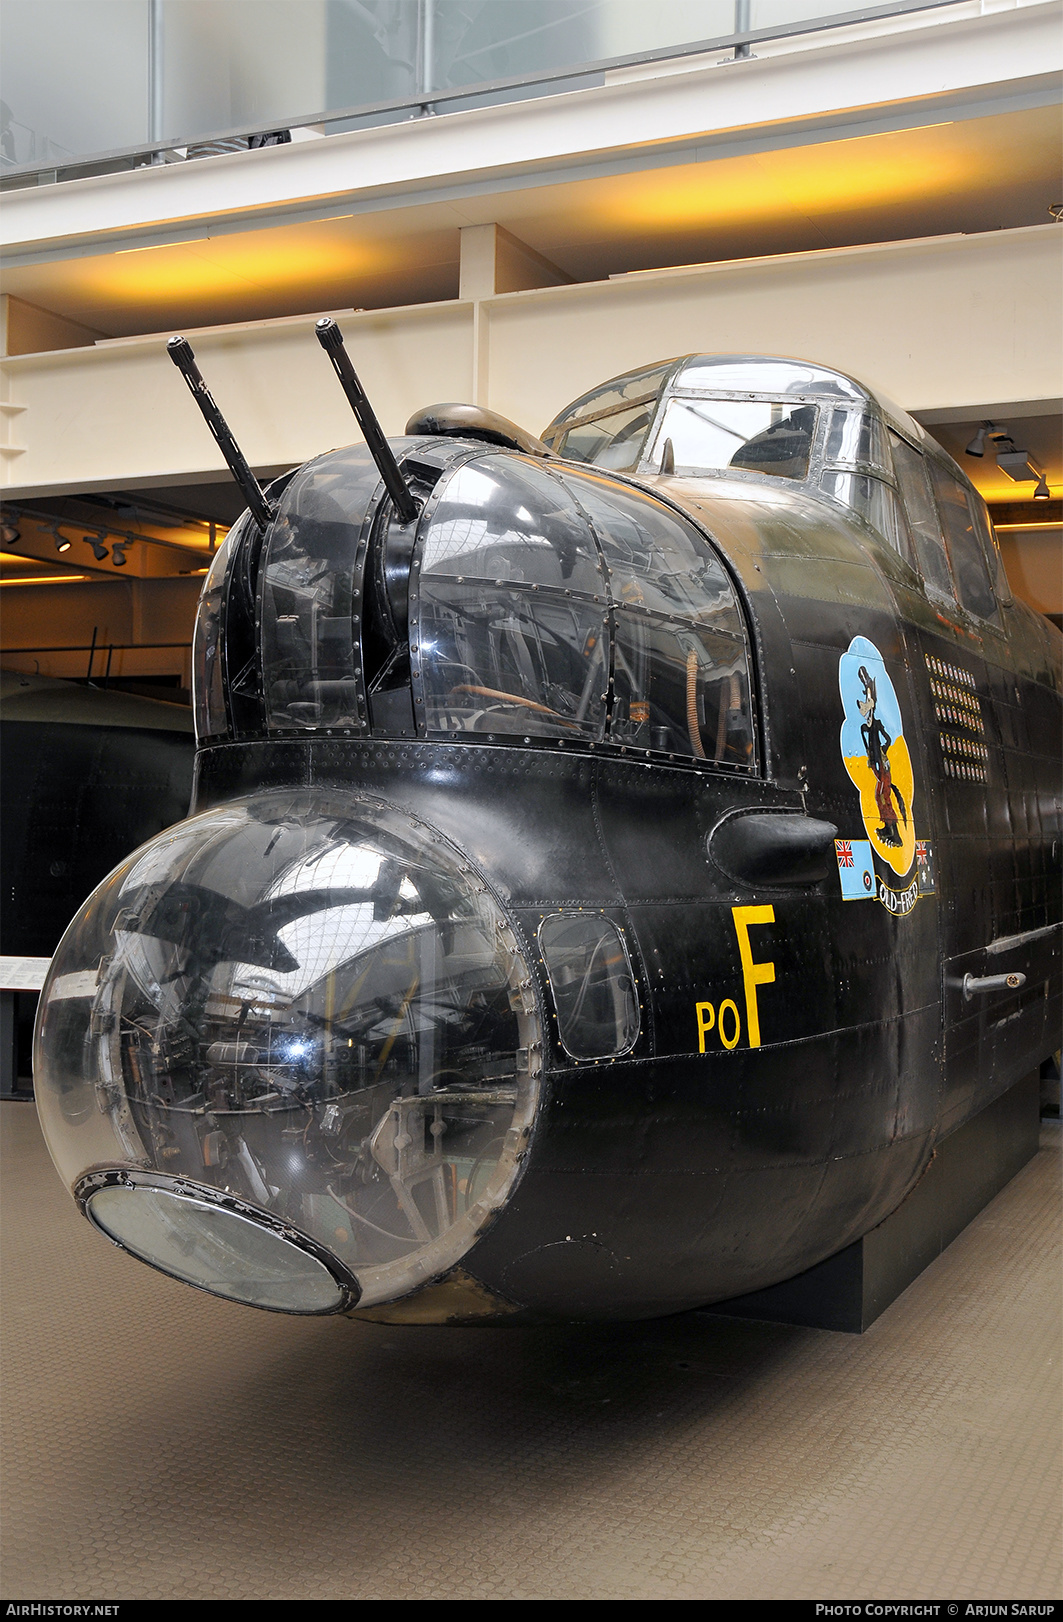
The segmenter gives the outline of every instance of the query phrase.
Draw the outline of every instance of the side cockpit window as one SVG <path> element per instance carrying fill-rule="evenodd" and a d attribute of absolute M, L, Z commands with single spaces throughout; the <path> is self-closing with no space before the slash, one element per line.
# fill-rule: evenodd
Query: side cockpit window
<path fill-rule="evenodd" d="M 609 1059 L 632 1050 L 640 1032 L 639 1007 L 631 964 L 622 935 L 613 921 L 590 912 L 558 913 L 544 918 L 539 928 L 539 943 L 555 1004 L 560 1044 L 576 1060 Z"/>
<path fill-rule="evenodd" d="M 967 489 L 967 498 L 975 528 L 980 539 L 990 572 L 998 602 L 1010 605 L 1014 600 L 1001 555 L 999 540 L 985 501 L 977 491 Z"/>
<path fill-rule="evenodd" d="M 928 588 L 949 599 L 953 599 L 953 588 L 947 557 L 941 535 L 926 461 L 921 453 L 891 431 L 890 439 L 895 467 L 915 548 L 917 565 Z"/>
<path fill-rule="evenodd" d="M 828 464 L 863 465 L 884 472 L 889 470 L 889 459 L 885 430 L 880 418 L 874 412 L 846 407 L 833 409 L 826 440 L 825 460 Z"/>
<path fill-rule="evenodd" d="M 915 566 L 912 533 L 894 483 L 886 428 L 877 410 L 844 406 L 832 411 L 825 438 L 824 469 L 819 484 L 824 493 L 859 516 L 911 567 Z"/>
<path fill-rule="evenodd" d="M 880 478 L 863 474 L 829 471 L 822 475 L 821 487 L 825 493 L 864 519 L 893 550 L 909 564 L 913 564 L 911 536 L 897 494 L 893 487 Z"/>
<path fill-rule="evenodd" d="M 935 461 L 931 461 L 930 470 L 957 595 L 964 608 L 977 617 L 991 622 L 999 619 L 999 611 L 989 573 L 982 537 L 976 525 L 974 511 L 965 486 Z"/>
<path fill-rule="evenodd" d="M 929 592 L 959 603 L 969 613 L 990 623 L 999 624 L 998 596 L 1007 602 L 1009 596 L 984 501 L 945 467 L 923 454 L 890 430 L 890 440 L 895 468 L 916 550 L 918 565 Z"/>

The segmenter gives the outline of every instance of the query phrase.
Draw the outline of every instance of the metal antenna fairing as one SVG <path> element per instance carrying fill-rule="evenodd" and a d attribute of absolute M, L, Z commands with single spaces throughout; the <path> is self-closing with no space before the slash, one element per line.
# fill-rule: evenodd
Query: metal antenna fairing
<path fill-rule="evenodd" d="M 167 343 L 168 354 L 183 376 L 258 526 L 263 529 L 276 517 L 276 509 L 266 496 L 240 450 L 223 416 L 210 393 L 195 361 L 193 349 L 182 336 L 174 336 Z"/>
<path fill-rule="evenodd" d="M 409 525 L 418 517 L 419 507 L 403 478 L 402 473 L 346 351 L 340 330 L 333 318 L 325 317 L 317 321 L 315 329 L 319 341 L 328 356 L 355 415 L 365 440 L 401 522 Z"/>

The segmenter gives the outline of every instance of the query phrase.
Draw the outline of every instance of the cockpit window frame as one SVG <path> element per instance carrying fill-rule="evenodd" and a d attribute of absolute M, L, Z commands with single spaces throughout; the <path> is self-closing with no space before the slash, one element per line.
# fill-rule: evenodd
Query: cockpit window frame
<path fill-rule="evenodd" d="M 552 451 L 558 439 L 582 424 L 604 418 L 637 404 L 647 403 L 655 397 L 660 397 L 677 371 L 689 360 L 690 356 L 683 356 L 620 374 L 578 397 L 556 414 L 539 437 Z M 566 414 L 622 385 L 629 379 L 635 380 L 657 374 L 660 379 L 657 388 L 646 392 L 636 398 L 618 400 L 614 406 L 583 411 L 572 417 Z"/>
<path fill-rule="evenodd" d="M 632 471 L 638 476 L 660 473 L 663 453 L 662 433 L 668 406 L 672 400 L 734 401 L 740 403 L 761 403 L 813 407 L 816 411 L 816 421 L 809 447 L 808 465 L 804 476 L 800 479 L 745 467 L 726 466 L 682 475 L 693 477 L 727 477 L 757 482 L 765 478 L 776 480 L 788 488 L 807 483 L 812 469 L 819 464 L 828 413 L 824 409 L 824 397 L 805 393 L 789 395 L 783 401 L 778 391 L 752 391 L 685 389 L 680 386 L 667 387 L 667 378 L 660 391 L 657 407 L 644 438 L 643 451 Z"/>
<path fill-rule="evenodd" d="M 566 437 L 570 431 L 587 423 L 603 420 L 636 406 L 645 404 L 659 397 L 660 389 L 619 402 L 612 406 L 569 419 L 564 422 L 562 438 Z"/>

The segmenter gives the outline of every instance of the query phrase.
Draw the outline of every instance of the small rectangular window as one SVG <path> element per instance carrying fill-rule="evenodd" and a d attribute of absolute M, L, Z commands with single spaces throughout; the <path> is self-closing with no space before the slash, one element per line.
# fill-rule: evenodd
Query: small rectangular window
<path fill-rule="evenodd" d="M 539 942 L 555 1003 L 560 1041 L 566 1052 L 575 1059 L 611 1059 L 629 1051 L 636 1043 L 640 1028 L 639 1008 L 631 965 L 624 940 L 615 924 L 598 914 L 581 912 L 554 914 L 543 919 L 539 931 Z"/>
<path fill-rule="evenodd" d="M 832 411 L 825 452 L 826 463 L 862 463 L 885 469 L 889 466 L 887 449 L 882 422 L 869 411 L 858 411 L 851 408 L 836 408 Z"/>

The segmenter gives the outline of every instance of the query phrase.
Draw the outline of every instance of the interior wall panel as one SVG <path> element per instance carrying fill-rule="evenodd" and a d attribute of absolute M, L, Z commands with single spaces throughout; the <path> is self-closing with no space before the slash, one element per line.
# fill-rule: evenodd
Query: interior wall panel
<path fill-rule="evenodd" d="M 471 398 L 476 375 L 480 400 L 537 432 L 569 400 L 595 383 L 631 367 L 690 350 L 774 353 L 809 357 L 857 375 L 913 411 L 955 407 L 986 400 L 1039 400 L 1058 395 L 1061 348 L 1059 277 L 1063 231 L 1046 226 L 643 273 L 607 281 L 342 316 L 353 359 L 388 434 L 400 433 L 411 411 L 437 401 Z M 10 357 L 2 363 L 8 408 L 3 474 L 11 495 L 198 480 L 222 469 L 221 458 L 166 353 L 164 335 L 101 342 L 89 348 Z M 202 330 L 191 335 L 203 372 L 250 462 L 258 468 L 295 463 L 358 436 L 352 416 L 313 335 L 313 316 Z"/>
<path fill-rule="evenodd" d="M 1062 230 L 1049 226 L 801 254 L 621 277 L 611 281 L 516 294 L 494 300 L 489 312 L 489 405 L 539 431 L 562 405 L 599 381 L 640 364 L 691 351 L 783 354 L 813 359 L 853 374 L 911 410 L 958 406 L 967 401 L 1034 399 L 1058 396 L 1061 361 L 1060 284 Z"/>
<path fill-rule="evenodd" d="M 183 382 L 166 353 L 166 333 L 149 337 L 106 341 L 88 348 L 9 358 L 3 364 L 10 402 L 24 407 L 16 421 L 20 452 L 4 456 L 6 483 L 23 495 L 193 480 L 224 469 L 224 463 Z M 248 460 L 257 468 L 296 463 L 357 438 L 357 426 L 329 363 L 314 337 L 313 316 L 197 331 L 188 335 L 205 379 Z M 415 406 L 470 395 L 472 307 L 453 303 L 339 315 L 360 375 L 387 433 L 400 433 Z"/>

